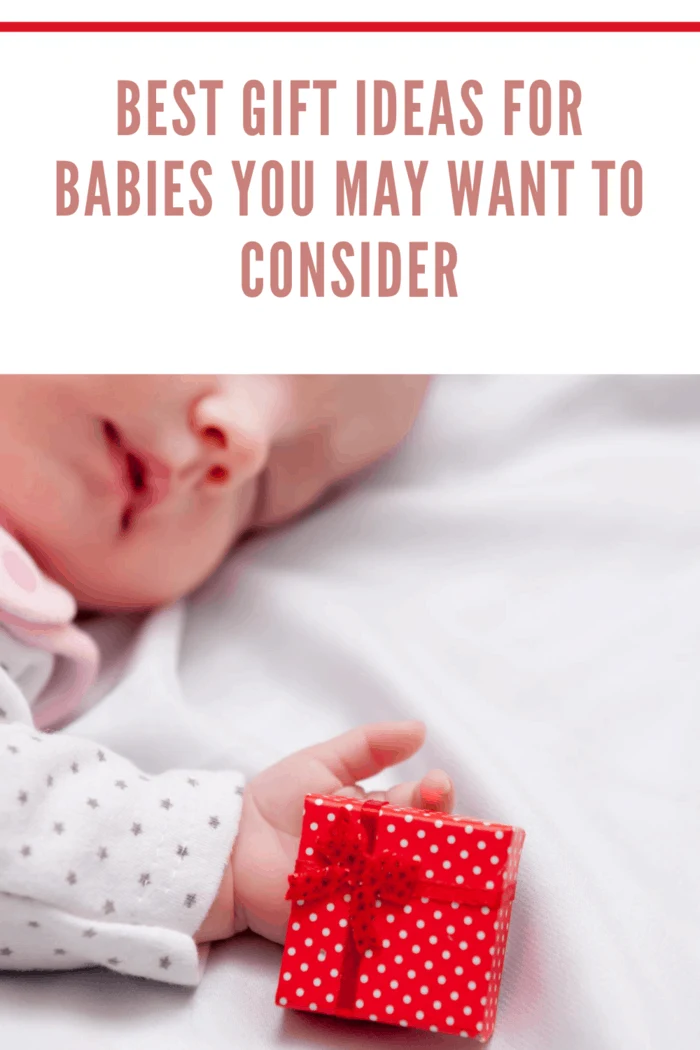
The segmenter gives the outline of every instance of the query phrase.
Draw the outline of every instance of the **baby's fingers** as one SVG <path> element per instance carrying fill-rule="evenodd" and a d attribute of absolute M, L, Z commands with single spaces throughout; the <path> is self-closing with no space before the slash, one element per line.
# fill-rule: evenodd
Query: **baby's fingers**
<path fill-rule="evenodd" d="M 450 812 L 454 804 L 454 789 L 451 780 L 447 774 L 440 770 L 434 770 L 429 773 L 419 782 L 408 782 L 397 785 L 388 790 L 365 793 L 361 787 L 354 785 L 339 789 L 336 794 L 346 797 L 357 798 L 373 798 L 403 807 L 446 812 Z"/>
<path fill-rule="evenodd" d="M 394 805 L 427 810 L 450 812 L 454 804 L 454 788 L 451 780 L 445 772 L 440 770 L 435 770 L 428 773 L 420 782 L 406 783 L 395 786 L 387 792 L 387 801 Z"/>
<path fill-rule="evenodd" d="M 316 760 L 341 783 L 350 784 L 372 776 L 389 767 L 410 758 L 422 746 L 425 736 L 425 727 L 423 723 L 415 721 L 370 724 L 359 727 L 321 744 L 315 745 L 301 752 L 305 760 Z"/>

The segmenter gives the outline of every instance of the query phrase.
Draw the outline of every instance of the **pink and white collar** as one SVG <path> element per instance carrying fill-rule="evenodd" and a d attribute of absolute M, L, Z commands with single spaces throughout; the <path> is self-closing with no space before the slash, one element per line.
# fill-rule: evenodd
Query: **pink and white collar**
<path fill-rule="evenodd" d="M 57 729 L 75 718 L 85 695 L 97 674 L 99 659 L 97 647 L 88 635 L 73 624 L 77 609 L 75 600 L 70 593 L 45 575 L 12 535 L 0 527 L 0 625 L 21 641 L 53 653 L 56 657 L 54 671 L 46 687 L 35 703 L 33 713 L 36 725 L 43 730 Z"/>

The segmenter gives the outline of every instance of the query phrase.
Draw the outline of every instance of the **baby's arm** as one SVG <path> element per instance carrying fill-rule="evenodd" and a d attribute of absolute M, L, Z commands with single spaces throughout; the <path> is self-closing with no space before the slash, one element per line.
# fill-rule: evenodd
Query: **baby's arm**
<path fill-rule="evenodd" d="M 28 702 L 9 673 L 0 668 L 0 969 L 69 969 L 101 965 L 118 972 L 189 985 L 198 984 L 202 967 L 195 937 L 219 889 L 237 829 L 241 806 L 242 778 L 234 772 L 173 771 L 147 777 L 128 760 L 91 741 L 67 734 L 42 734 L 34 728 Z"/>
<path fill-rule="evenodd" d="M 277 376 L 269 381 L 279 383 L 278 403 L 282 408 L 262 478 L 261 495 L 253 524 L 261 527 L 279 523 L 310 507 L 331 486 L 374 462 L 401 442 L 411 428 L 424 398 L 429 380 L 426 376 L 404 375 L 375 376 L 361 375 Z M 251 386 L 253 401 L 260 395 L 263 387 Z"/>

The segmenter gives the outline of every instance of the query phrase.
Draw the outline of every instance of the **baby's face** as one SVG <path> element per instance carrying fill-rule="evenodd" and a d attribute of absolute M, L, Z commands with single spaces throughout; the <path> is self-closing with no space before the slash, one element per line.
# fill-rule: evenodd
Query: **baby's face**
<path fill-rule="evenodd" d="M 7 376 L 0 378 L 0 525 L 15 535 L 46 573 L 68 588 L 83 606 L 95 608 L 143 608 L 174 600 L 200 583 L 218 563 L 249 519 L 255 491 L 255 477 L 264 462 L 265 443 L 232 377 L 192 376 Z"/>

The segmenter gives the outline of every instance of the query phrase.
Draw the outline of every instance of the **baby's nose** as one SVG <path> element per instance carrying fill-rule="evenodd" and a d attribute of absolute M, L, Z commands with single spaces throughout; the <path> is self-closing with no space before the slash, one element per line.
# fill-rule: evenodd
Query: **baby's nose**
<path fill-rule="evenodd" d="M 225 393 L 218 393 L 200 400 L 195 409 L 195 427 L 204 451 L 205 480 L 213 487 L 237 487 L 257 474 L 263 468 L 268 452 L 268 438 L 255 415 L 247 407 Z"/>

